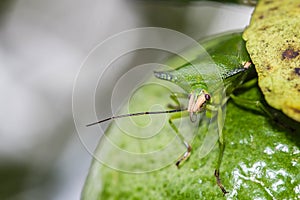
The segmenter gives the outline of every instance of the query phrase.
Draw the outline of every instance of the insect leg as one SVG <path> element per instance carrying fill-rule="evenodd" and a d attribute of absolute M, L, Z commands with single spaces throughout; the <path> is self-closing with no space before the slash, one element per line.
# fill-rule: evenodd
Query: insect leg
<path fill-rule="evenodd" d="M 221 182 L 220 175 L 220 168 L 222 161 L 223 155 L 225 148 L 225 139 L 222 131 L 223 129 L 224 121 L 223 117 L 224 117 L 223 109 L 224 107 L 220 105 L 213 105 L 209 104 L 210 105 L 207 105 L 207 109 L 206 115 L 210 118 L 211 118 L 207 133 L 202 146 L 200 149 L 200 153 L 201 157 L 203 157 L 207 155 L 213 148 L 217 141 L 218 141 L 219 145 L 219 152 L 217 164 L 214 174 L 216 178 L 217 185 L 219 186 L 222 191 L 224 195 L 228 193 L 224 187 Z M 226 100 L 225 98 L 224 101 Z"/>
<path fill-rule="evenodd" d="M 254 100 L 250 100 L 238 97 L 232 94 L 233 95 L 230 95 L 234 102 L 236 104 L 247 109 L 253 110 L 266 115 L 271 120 L 279 126 L 280 126 L 283 128 L 291 130 L 292 132 L 296 130 L 293 126 L 294 125 L 284 122 L 285 120 L 286 122 L 285 116 L 281 115 L 277 110 L 270 108 L 269 108 L 266 106 L 260 101 Z"/>
<path fill-rule="evenodd" d="M 250 109 L 260 112 L 261 112 L 268 115 L 271 119 L 274 119 L 274 117 L 264 105 L 259 101 L 255 100 L 251 100 L 238 97 L 233 94 L 230 95 L 231 98 L 234 102 L 235 103 L 240 106 Z"/>
<path fill-rule="evenodd" d="M 258 79 L 256 78 L 252 78 L 252 79 L 246 82 L 239 86 L 238 85 L 236 89 L 248 89 L 253 87 L 257 85 Z"/>
<path fill-rule="evenodd" d="M 226 193 L 230 193 L 228 192 L 227 192 L 223 185 L 222 185 L 220 177 L 219 170 L 215 170 L 214 175 L 215 176 L 217 181 L 217 185 L 219 186 L 222 191 L 224 196 L 225 196 Z"/>
<path fill-rule="evenodd" d="M 188 142 L 185 141 L 184 136 L 180 133 L 178 129 L 173 122 L 173 120 L 178 119 L 182 117 L 182 115 L 187 116 L 188 116 L 189 113 L 188 112 L 185 112 L 181 113 L 176 113 L 172 115 L 169 119 L 169 123 L 172 128 L 175 132 L 178 137 L 182 143 L 183 143 L 187 150 L 186 151 L 183 155 L 183 156 L 180 157 L 176 163 L 176 166 L 179 167 L 180 163 L 181 163 L 187 159 L 190 156 L 192 148 L 188 143 Z"/>
<path fill-rule="evenodd" d="M 185 93 L 179 93 L 175 92 L 171 94 L 170 97 L 175 103 L 175 105 L 171 104 L 168 104 L 168 107 L 172 109 L 178 109 L 182 108 L 182 107 L 178 99 L 180 98 L 187 99 L 188 97 L 189 96 Z"/>
<path fill-rule="evenodd" d="M 223 121 L 222 117 L 223 113 L 223 110 L 221 106 L 218 107 L 217 118 L 218 124 L 219 142 L 219 155 L 217 165 L 217 167 L 214 173 L 214 174 L 216 178 L 217 184 L 222 191 L 224 196 L 227 192 L 228 193 L 221 182 L 220 175 L 220 168 L 222 161 L 225 148 L 225 140 L 223 132 L 222 133 L 223 127 Z"/>

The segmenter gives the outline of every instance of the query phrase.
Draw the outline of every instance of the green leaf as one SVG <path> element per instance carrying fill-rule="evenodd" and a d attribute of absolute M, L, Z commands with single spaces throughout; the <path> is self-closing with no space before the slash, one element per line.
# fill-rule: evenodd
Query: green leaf
<path fill-rule="evenodd" d="M 283 111 L 286 115 L 299 122 L 300 122 L 300 38 L 299 30 L 300 24 L 300 0 L 286 1 L 278 1 L 260 0 L 252 16 L 250 25 L 245 31 L 243 36 L 246 41 L 247 49 L 254 64 L 259 78 L 259 85 L 263 93 L 268 104 L 275 108 Z"/>
<path fill-rule="evenodd" d="M 186 150 L 181 143 L 174 140 L 172 151 L 165 153 L 164 148 L 174 137 L 173 131 L 165 120 L 165 116 L 152 116 L 153 123 L 146 125 L 150 121 L 148 116 L 117 120 L 111 124 L 105 134 L 114 144 L 110 143 L 103 137 L 95 153 L 97 160 L 93 160 L 82 194 L 82 199 L 197 199 L 214 199 L 224 197 L 217 185 L 214 175 L 218 153 L 218 145 L 204 158 L 199 158 L 198 153 L 204 137 L 207 123 L 205 120 L 200 124 L 199 131 L 191 141 L 193 149 L 191 157 L 178 170 L 175 165 L 176 159 Z M 227 108 L 226 120 L 223 132 L 226 140 L 226 146 L 221 169 L 221 181 L 230 194 L 225 195 L 227 199 L 300 199 L 300 152 L 299 148 L 300 142 L 299 136 L 294 128 L 299 128 L 299 124 L 290 127 L 288 118 L 279 118 L 278 125 L 267 117 L 237 106 L 229 101 Z M 162 105 L 166 105 L 171 102 L 168 96 L 173 88 L 162 87 L 160 80 L 151 80 L 151 84 L 142 87 L 134 93 L 129 104 L 124 106 L 122 113 L 148 110 L 150 105 L 157 101 Z M 157 121 L 165 124 L 161 130 L 152 138 L 137 141 L 125 134 L 124 129 L 146 136 L 140 130 L 155 130 Z M 126 157 L 120 149 L 130 152 L 153 152 L 160 150 L 161 154 L 153 158 L 142 160 L 136 155 Z M 240 96 L 255 100 L 260 99 L 261 95 L 258 86 L 241 93 Z M 144 173 L 129 173 L 141 169 L 146 170 L 156 167 L 161 169 Z M 134 122 L 141 125 L 137 127 L 146 126 L 137 131 Z M 183 130 L 190 128 L 184 126 Z M 187 131 L 182 134 L 189 134 Z M 121 171 L 112 168 L 119 168 Z"/>

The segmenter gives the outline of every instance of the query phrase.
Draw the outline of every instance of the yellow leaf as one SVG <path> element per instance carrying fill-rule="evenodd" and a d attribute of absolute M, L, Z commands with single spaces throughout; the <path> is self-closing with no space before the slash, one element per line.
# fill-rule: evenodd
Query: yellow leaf
<path fill-rule="evenodd" d="M 250 25 L 244 32 L 243 37 L 246 41 L 246 47 L 254 64 L 259 77 L 259 85 L 263 93 L 268 104 L 277 109 L 281 110 L 287 115 L 300 123 L 300 14 L 300 0 L 288 0 L 284 1 L 276 0 L 272 1 L 268 0 L 260 0 L 252 16 Z"/>

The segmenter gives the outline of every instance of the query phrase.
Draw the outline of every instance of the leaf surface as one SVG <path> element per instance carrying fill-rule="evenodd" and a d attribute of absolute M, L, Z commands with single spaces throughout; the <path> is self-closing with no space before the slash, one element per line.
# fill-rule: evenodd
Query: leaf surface
<path fill-rule="evenodd" d="M 244 33 L 243 38 L 247 41 L 246 44 L 247 49 L 254 64 L 259 78 L 259 85 L 263 93 L 268 104 L 275 108 L 283 111 L 286 115 L 299 122 L 300 122 L 300 34 L 299 30 L 300 24 L 300 0 L 294 0 L 280 1 L 260 0 L 252 16 L 250 25 Z"/>
<path fill-rule="evenodd" d="M 82 194 L 82 199 L 190 199 L 211 199 L 222 198 L 223 194 L 216 184 L 214 175 L 218 153 L 218 145 L 204 158 L 199 158 L 199 152 L 207 126 L 205 119 L 200 125 L 199 131 L 194 138 L 189 135 L 184 134 L 191 138 L 193 150 L 191 156 L 180 169 L 175 168 L 175 161 L 185 150 L 183 144 L 174 142 L 173 154 L 165 154 L 163 150 L 166 144 L 173 140 L 174 135 L 167 122 L 160 132 L 164 134 L 158 134 L 147 142 L 141 141 L 136 143 L 124 133 L 123 128 L 113 122 L 105 134 L 125 151 L 153 152 L 161 149 L 161 154 L 153 159 L 141 161 L 139 157 L 124 157 L 119 150 L 102 139 L 95 153 L 96 157 L 105 154 L 113 163 L 105 163 L 94 160 L 90 169 Z M 226 195 L 226 199 L 300 199 L 300 178 L 299 174 L 300 166 L 300 139 L 295 130 L 292 131 L 288 128 L 278 126 L 266 117 L 237 106 L 230 101 L 228 105 L 224 131 L 226 142 L 226 146 L 221 169 L 221 178 L 225 187 L 230 193 Z M 149 85 L 141 88 L 135 95 L 130 103 L 135 111 L 147 109 L 147 102 L 141 102 L 141 100 L 154 101 L 167 105 L 170 101 L 168 91 L 154 85 Z M 147 169 L 153 164 L 166 163 L 162 169 L 146 173 L 127 173 L 133 171 L 137 168 Z M 259 89 L 256 87 L 242 93 L 240 96 L 252 99 L 259 99 L 261 95 Z M 134 127 L 128 120 L 124 125 L 135 133 Z M 106 165 L 120 166 L 125 172 L 119 171 Z M 133 119 L 137 123 L 145 123 L 145 118 Z M 146 129 L 154 130 L 156 125 L 150 124 Z M 164 121 L 166 116 L 157 116 L 159 121 Z M 284 118 L 282 123 L 288 124 L 288 119 Z M 124 105 L 125 111 L 129 105 Z M 189 127 L 182 127 L 183 131 Z"/>

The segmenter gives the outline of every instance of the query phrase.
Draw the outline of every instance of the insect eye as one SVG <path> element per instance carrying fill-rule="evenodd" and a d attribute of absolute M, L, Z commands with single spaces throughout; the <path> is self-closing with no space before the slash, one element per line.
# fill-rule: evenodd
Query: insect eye
<path fill-rule="evenodd" d="M 211 96 L 209 94 L 205 94 L 205 98 L 208 102 L 210 100 Z"/>

